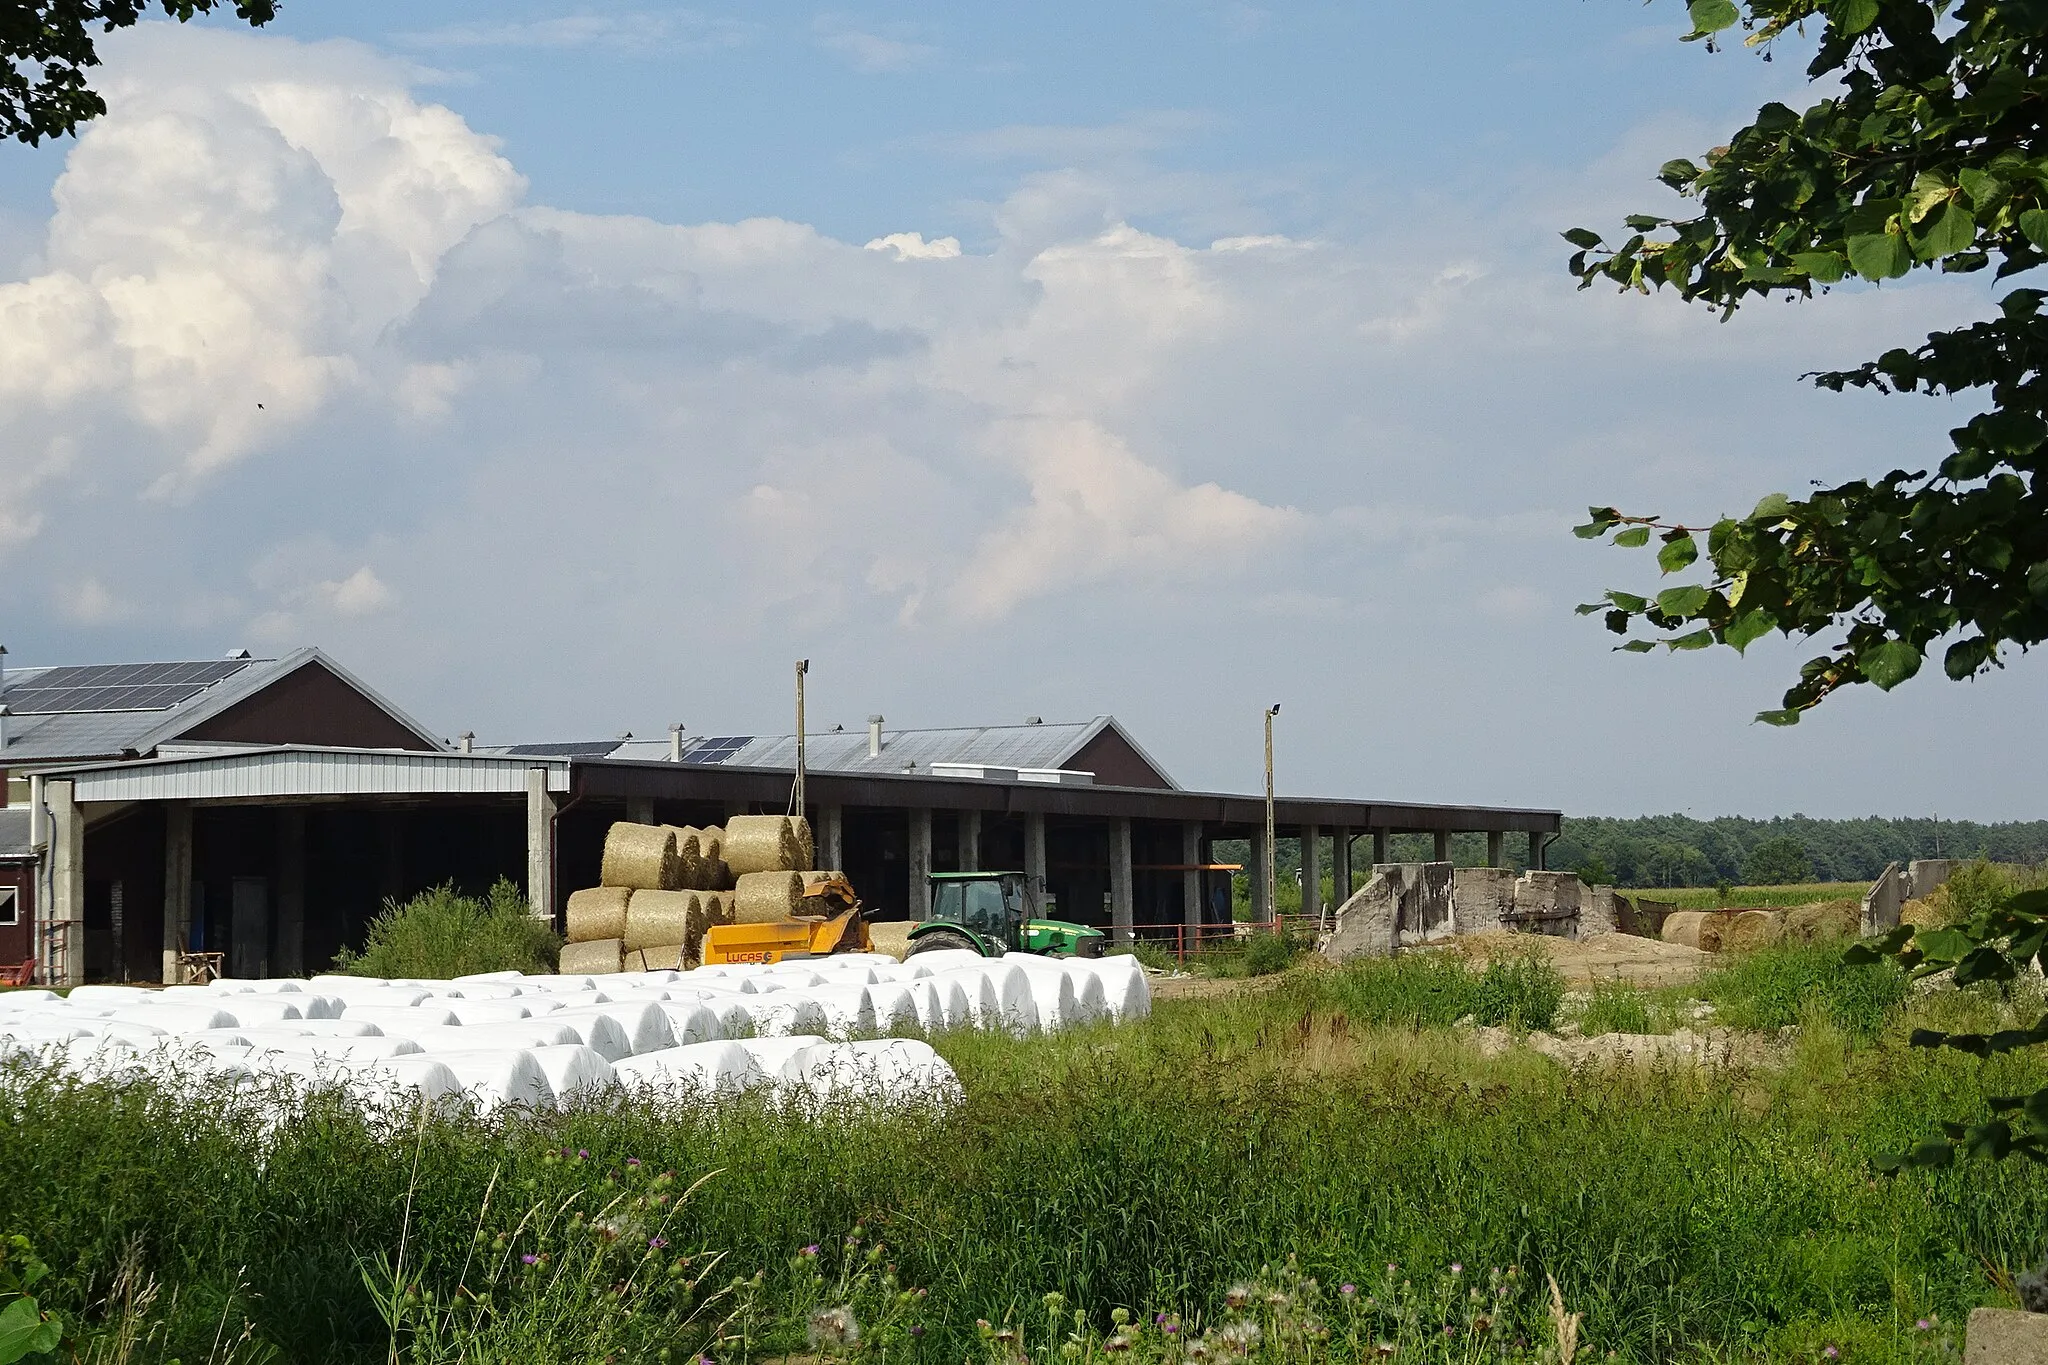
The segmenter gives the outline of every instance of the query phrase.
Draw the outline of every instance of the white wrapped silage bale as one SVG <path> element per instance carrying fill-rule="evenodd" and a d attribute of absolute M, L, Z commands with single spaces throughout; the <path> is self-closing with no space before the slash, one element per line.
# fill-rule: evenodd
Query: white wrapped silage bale
<path fill-rule="evenodd" d="M 841 958 L 825 958 L 813 961 L 813 974 L 821 978 L 824 983 L 834 985 L 872 985 L 882 979 L 872 964 L 864 962 L 850 962 Z"/>
<path fill-rule="evenodd" d="M 834 985 L 809 987 L 801 993 L 823 1012 L 828 1034 L 841 1037 L 872 1035 L 876 1029 L 875 1011 L 869 989 L 866 985 Z"/>
<path fill-rule="evenodd" d="M 234 1024 L 247 1027 L 260 1027 L 277 1023 L 303 1020 L 306 1016 L 294 1000 L 278 995 L 263 995 L 250 994 L 226 997 L 215 1007 L 230 1013 Z"/>
<path fill-rule="evenodd" d="M 85 1025 L 87 1036 L 114 1039 L 138 1048 L 150 1048 L 173 1036 L 155 1025 L 106 1019 L 92 1021 Z"/>
<path fill-rule="evenodd" d="M 1037 1017 L 1037 1026 L 1040 1031 L 1050 1033 L 1072 1026 L 1077 1020 L 1078 1007 L 1072 979 L 1063 972 L 1055 971 L 1050 973 L 1027 971 L 1021 974 L 1028 985 Z"/>
<path fill-rule="evenodd" d="M 530 1053 L 545 1075 L 560 1107 L 569 1108 L 601 1093 L 617 1082 L 613 1066 L 592 1048 L 579 1044 L 562 1044 L 531 1049 Z"/>
<path fill-rule="evenodd" d="M 341 1018 L 347 1003 L 342 997 L 321 993 L 303 992 L 290 997 L 293 1003 L 297 1004 L 303 1017 L 308 1020 L 329 1020 Z"/>
<path fill-rule="evenodd" d="M 478 983 L 501 982 L 517 985 L 524 983 L 527 979 L 526 974 L 516 969 L 460 975 L 452 979 L 458 983 Z"/>
<path fill-rule="evenodd" d="M 641 970 L 623 971 L 608 978 L 604 986 L 609 993 L 613 987 L 629 990 L 645 987 L 659 987 L 673 983 L 683 974 L 675 969 L 659 968 Z"/>
<path fill-rule="evenodd" d="M 959 991 L 965 1016 L 955 1020 L 954 1027 L 994 1028 L 1001 1027 L 1001 1002 L 990 974 L 978 966 L 943 972 L 924 979 L 936 989 L 944 990 L 950 987 Z"/>
<path fill-rule="evenodd" d="M 782 988 L 807 987 L 825 984 L 825 978 L 811 967 L 814 958 L 799 962 L 785 962 L 772 964 L 761 969 L 756 978 L 757 984 L 763 981 L 770 982 Z"/>
<path fill-rule="evenodd" d="M 752 1020 L 755 1035 L 762 1037 L 825 1034 L 831 1027 L 827 1013 L 807 992 L 774 992 L 751 998 L 745 1007 Z"/>
<path fill-rule="evenodd" d="M 120 1007 L 145 1003 L 159 992 L 129 985 L 81 985 L 72 990 L 68 998 L 73 1005 L 101 1005 Z"/>
<path fill-rule="evenodd" d="M 210 1005 L 204 1002 L 168 1002 L 161 1004 L 146 1004 L 118 1009 L 110 1016 L 124 1021 L 151 1024 L 173 1034 L 189 1033 L 208 1029 L 237 1027 L 241 1021 L 225 1007 L 229 1001 L 225 999 L 220 1005 Z"/>
<path fill-rule="evenodd" d="M 217 1001 L 219 996 L 206 985 L 180 984 L 167 986 L 156 992 L 154 998 L 160 1002 L 181 1000 L 202 999 Z"/>
<path fill-rule="evenodd" d="M 963 949 L 935 949 L 919 952 L 912 952 L 904 964 L 922 966 L 933 972 L 941 972 L 979 966 L 991 960 L 974 951 Z"/>
<path fill-rule="evenodd" d="M 530 1049 L 536 1047 L 583 1043 L 583 1035 L 576 1027 L 542 1020 L 516 1020 L 499 1023 L 416 1029 L 408 1033 L 387 1035 L 410 1037 L 429 1053 L 486 1049 Z"/>
<path fill-rule="evenodd" d="M 338 994 L 341 990 L 364 987 L 389 985 L 388 979 L 337 973 L 324 973 L 311 976 L 307 981 L 308 988 Z"/>
<path fill-rule="evenodd" d="M 548 1017 L 546 1024 L 567 1029 L 573 1037 L 562 1041 L 573 1041 L 591 1047 L 608 1061 L 615 1063 L 620 1059 L 633 1054 L 631 1039 L 615 1018 L 593 1010 L 573 1009 L 558 1012 Z"/>
<path fill-rule="evenodd" d="M 647 1052 L 613 1064 L 619 1083 L 631 1092 L 672 1093 L 708 1098 L 737 1093 L 753 1083 L 754 1069 L 752 1056 L 740 1043 L 725 1041 L 714 1041 Z"/>
<path fill-rule="evenodd" d="M 686 1046 L 704 1042 L 723 1040 L 727 1036 L 721 1016 L 709 1006 L 699 1001 L 669 1001 L 659 1006 L 668 1019 L 676 1046 Z"/>
<path fill-rule="evenodd" d="M 695 1004 L 711 1012 L 719 1024 L 719 1037 L 731 1039 L 753 1037 L 760 1031 L 755 1020 L 750 997 L 732 995 L 693 1002 L 673 1002 L 670 1006 L 672 1027 L 677 1027 L 673 1010 L 679 1005 Z"/>
<path fill-rule="evenodd" d="M 523 990 L 528 993 L 539 993 L 549 995 L 582 992 L 595 989 L 596 979 L 587 975 L 567 975 L 528 977 L 523 981 Z"/>
<path fill-rule="evenodd" d="M 415 1053 L 351 1065 L 337 1073 L 348 1093 L 360 1103 L 374 1109 L 412 1111 L 424 1105 L 432 1108 L 464 1091 L 460 1079 L 444 1064 L 423 1054 Z"/>
<path fill-rule="evenodd" d="M 658 1003 L 644 1001 L 626 1001 L 571 1008 L 549 1016 L 550 1020 L 568 1021 L 573 1016 L 577 1019 L 600 1016 L 612 1019 L 623 1031 L 631 1053 L 651 1052 L 675 1046 L 675 1037 L 666 1015 Z"/>
<path fill-rule="evenodd" d="M 409 1028 L 459 1025 L 459 1020 L 450 1008 L 444 1005 L 426 1004 L 408 1007 L 365 1005 L 350 1003 L 344 1011 L 340 1022 L 354 1020 L 368 1023 L 386 1033 L 403 1033 Z"/>
<path fill-rule="evenodd" d="M 463 1093 L 472 1097 L 486 1111 L 509 1105 L 535 1109 L 555 1107 L 556 1099 L 545 1074 L 530 1050 L 498 1048 L 463 1051 L 437 1052 L 426 1054 L 448 1068 L 461 1084 Z"/>
<path fill-rule="evenodd" d="M 426 986 L 431 993 L 440 998 L 459 999 L 469 1002 L 509 1001 L 521 998 L 525 993 L 520 985 L 499 981 L 465 982 L 458 987 L 452 982 Z"/>
<path fill-rule="evenodd" d="M 0 1006 L 11 1008 L 23 1008 L 39 1004 L 62 1000 L 54 991 L 40 988 L 14 988 L 0 995 Z"/>
<path fill-rule="evenodd" d="M 355 1064 L 420 1053 L 424 1051 L 416 1041 L 407 1038 L 386 1036 L 356 1037 L 325 1037 L 310 1035 L 299 1036 L 271 1041 L 267 1046 L 272 1050 L 290 1055 L 309 1056 L 341 1064 Z"/>
<path fill-rule="evenodd" d="M 86 1023 L 102 1021 L 68 1020 L 45 1016 L 41 1017 L 23 1017 L 0 1021 L 0 1036 L 24 1045 L 37 1045 L 61 1042 L 93 1036 Z"/>
<path fill-rule="evenodd" d="M 929 1045 L 917 1040 L 889 1039 L 818 1046 L 794 1057 L 785 1068 L 786 1082 L 802 1088 L 822 1101 L 849 1101 L 857 1103 L 956 1103 L 962 1094 L 956 1075 Z"/>
<path fill-rule="evenodd" d="M 518 1000 L 473 1000 L 465 998 L 440 1002 L 463 1025 L 510 1022 L 532 1018 L 532 1011 L 525 1002 Z"/>
<path fill-rule="evenodd" d="M 349 1010 L 367 1007 L 386 1008 L 406 1008 L 422 1004 L 431 998 L 428 992 L 416 987 L 379 984 L 358 986 L 351 988 L 330 987 L 323 984 L 321 993 L 341 999 L 344 1003 L 344 1014 Z"/>
<path fill-rule="evenodd" d="M 982 1027 L 997 1028 L 1019 1037 L 1039 1029 L 1041 1025 L 1030 975 L 1010 962 L 1000 959 L 982 959 L 976 971 L 988 982 L 995 997 L 995 1011 L 992 1017 L 984 1021 Z"/>
<path fill-rule="evenodd" d="M 975 1007 L 964 982 L 957 977 L 934 977 L 920 978 L 912 987 L 919 992 L 930 1019 L 926 1026 L 928 1032 L 972 1027 L 976 1025 Z M 983 982 L 977 973 L 976 979 L 977 989 Z"/>
<path fill-rule="evenodd" d="M 1084 967 L 1067 966 L 1064 973 L 1074 989 L 1076 1005 L 1073 1023 L 1077 1024 L 1098 1021 L 1109 1014 L 1102 977 Z"/>
<path fill-rule="evenodd" d="M 812 1048 L 825 1044 L 827 1040 L 816 1034 L 798 1034 L 780 1037 L 748 1039 L 740 1043 L 752 1061 L 755 1083 L 780 1083 L 790 1062 Z"/>
<path fill-rule="evenodd" d="M 307 983 L 301 978 L 254 978 L 243 981 L 247 989 L 255 993 L 284 994 L 299 994 L 307 991 Z"/>
<path fill-rule="evenodd" d="M 1110 958 L 1083 961 L 1081 965 L 1096 972 L 1102 980 L 1108 1016 L 1119 1022 L 1145 1018 L 1150 1013 L 1151 993 L 1148 975 L 1132 955 L 1120 955 Z"/>
<path fill-rule="evenodd" d="M 907 986 L 894 983 L 876 983 L 867 987 L 874 1019 L 874 1032 L 887 1034 L 915 1031 L 925 1026 L 925 1013 L 920 1010 L 917 995 Z"/>

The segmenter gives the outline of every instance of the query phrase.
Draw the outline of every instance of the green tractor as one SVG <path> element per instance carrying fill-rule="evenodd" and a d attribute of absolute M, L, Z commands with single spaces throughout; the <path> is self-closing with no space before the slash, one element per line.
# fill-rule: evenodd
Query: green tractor
<path fill-rule="evenodd" d="M 929 881 L 931 916 L 911 930 L 907 955 L 944 949 L 962 949 L 990 957 L 1016 951 L 1047 956 L 1100 957 L 1106 940 L 1101 930 L 1071 922 L 1029 917 L 1035 905 L 1029 877 L 1021 872 L 931 873 Z"/>

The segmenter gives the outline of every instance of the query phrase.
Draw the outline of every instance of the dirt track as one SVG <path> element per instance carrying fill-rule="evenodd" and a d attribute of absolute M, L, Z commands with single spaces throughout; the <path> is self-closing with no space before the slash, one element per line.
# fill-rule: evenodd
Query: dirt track
<path fill-rule="evenodd" d="M 1617 933 L 1596 935 L 1578 941 L 1541 935 L 1493 933 L 1461 936 L 1450 946 L 1473 961 L 1482 963 L 1497 953 L 1544 952 L 1569 983 L 1580 987 L 1604 980 L 1620 980 L 1646 986 L 1677 984 L 1691 980 L 1718 960 L 1715 955 L 1682 945 Z"/>

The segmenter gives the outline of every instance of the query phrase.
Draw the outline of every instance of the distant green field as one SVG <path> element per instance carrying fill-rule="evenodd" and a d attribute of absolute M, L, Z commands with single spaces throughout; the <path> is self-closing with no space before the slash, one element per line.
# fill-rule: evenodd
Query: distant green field
<path fill-rule="evenodd" d="M 1752 908 L 1788 907 L 1844 899 L 1860 900 L 1869 888 L 1869 883 L 1856 881 L 1763 886 L 1738 886 L 1731 888 L 1726 904 L 1731 907 Z M 1651 901 L 1675 904 L 1684 909 L 1714 909 L 1723 904 L 1718 888 L 1704 887 L 1659 889 L 1643 888 L 1624 890 L 1622 894 Z"/>

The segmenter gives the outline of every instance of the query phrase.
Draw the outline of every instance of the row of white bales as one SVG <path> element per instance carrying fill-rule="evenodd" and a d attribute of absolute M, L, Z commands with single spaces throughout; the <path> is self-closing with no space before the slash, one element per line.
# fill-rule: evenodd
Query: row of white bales
<path fill-rule="evenodd" d="M 705 1099 L 762 1088 L 826 1100 L 947 1101 L 959 1096 L 958 1078 L 927 1043 L 901 1034 L 971 1027 L 1025 1034 L 1149 1014 L 1150 984 L 1133 957 L 1057 960 L 1018 954 L 988 960 L 966 951 L 936 951 L 901 962 L 882 954 L 851 954 L 771 965 L 728 965 L 587 977 L 492 973 L 451 980 L 391 980 L 333 975 L 299 979 L 222 979 L 201 987 L 81 986 L 65 997 L 36 989 L 0 994 L 0 1055 L 21 1054 L 80 1079 L 202 1074 L 253 1084 L 281 1080 L 302 1091 L 336 1086 L 368 1104 L 410 1107 L 466 1098 L 483 1109 L 567 1107 L 613 1093 Z"/>

